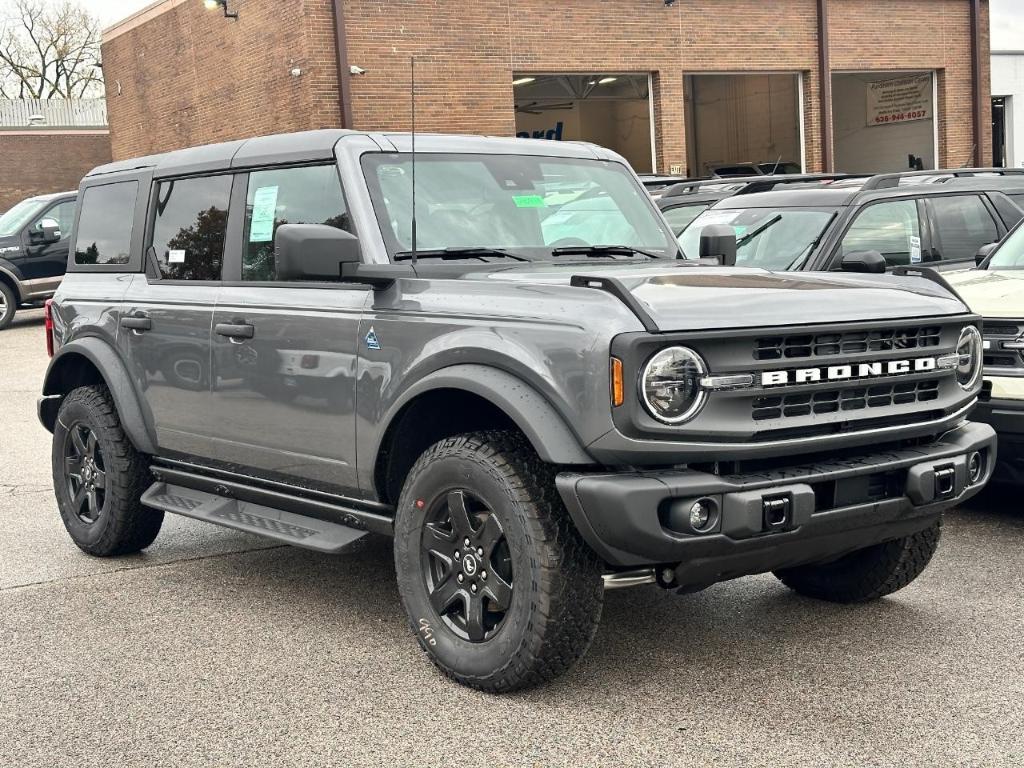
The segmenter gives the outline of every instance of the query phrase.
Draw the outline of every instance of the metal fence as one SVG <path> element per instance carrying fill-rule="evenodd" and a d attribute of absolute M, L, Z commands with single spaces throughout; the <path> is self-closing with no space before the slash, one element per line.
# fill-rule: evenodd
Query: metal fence
<path fill-rule="evenodd" d="M 0 100 L 0 129 L 33 127 L 48 128 L 91 128 L 105 127 L 107 123 L 105 98 L 69 100 L 57 99 L 44 100 L 40 99 Z"/>

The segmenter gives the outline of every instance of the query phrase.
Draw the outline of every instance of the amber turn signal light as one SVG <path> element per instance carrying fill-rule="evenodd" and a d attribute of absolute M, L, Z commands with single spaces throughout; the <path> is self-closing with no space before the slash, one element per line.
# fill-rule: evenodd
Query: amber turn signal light
<path fill-rule="evenodd" d="M 623 365 L 621 360 L 613 357 L 611 360 L 611 388 L 612 404 L 617 407 L 622 405 L 624 401 L 623 374 Z"/>

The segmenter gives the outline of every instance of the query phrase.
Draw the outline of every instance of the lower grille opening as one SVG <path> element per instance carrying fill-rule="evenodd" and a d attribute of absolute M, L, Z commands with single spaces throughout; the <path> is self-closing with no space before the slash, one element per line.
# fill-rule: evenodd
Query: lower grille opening
<path fill-rule="evenodd" d="M 815 507 L 818 512 L 860 504 L 883 501 L 903 496 L 906 488 L 907 470 L 895 470 L 833 481 L 827 481 L 811 484 L 815 495 Z"/>

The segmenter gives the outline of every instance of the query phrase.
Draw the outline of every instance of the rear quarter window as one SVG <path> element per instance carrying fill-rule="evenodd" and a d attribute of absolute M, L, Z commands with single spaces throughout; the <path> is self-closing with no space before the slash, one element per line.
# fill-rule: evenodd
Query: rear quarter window
<path fill-rule="evenodd" d="M 82 198 L 74 254 L 74 264 L 84 266 L 127 265 L 130 261 L 131 244 L 134 216 L 139 186 L 138 181 L 133 180 L 86 188 Z"/>

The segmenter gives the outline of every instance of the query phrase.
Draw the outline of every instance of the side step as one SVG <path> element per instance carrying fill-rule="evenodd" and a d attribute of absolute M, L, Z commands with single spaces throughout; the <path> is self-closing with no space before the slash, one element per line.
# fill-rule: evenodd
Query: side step
<path fill-rule="evenodd" d="M 225 497 L 164 482 L 156 481 L 141 497 L 142 503 L 150 507 L 262 536 L 284 543 L 321 552 L 335 554 L 339 553 L 367 535 L 368 531 L 356 529 L 336 523 L 309 517 L 253 503 Z"/>

